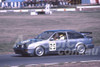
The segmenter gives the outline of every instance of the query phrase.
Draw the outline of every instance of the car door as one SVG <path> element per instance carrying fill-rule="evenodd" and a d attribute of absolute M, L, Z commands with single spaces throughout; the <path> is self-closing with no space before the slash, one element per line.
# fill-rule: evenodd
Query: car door
<path fill-rule="evenodd" d="M 66 34 L 65 32 L 58 32 L 54 34 L 51 38 L 49 44 L 49 51 L 64 51 L 67 43 L 67 39 Z M 60 35 L 63 35 L 64 37 L 60 39 Z M 63 40 L 63 38 L 64 38 L 64 39 Z"/>
<path fill-rule="evenodd" d="M 84 42 L 84 36 L 77 32 L 67 32 L 68 36 L 68 42 L 67 47 L 70 48 L 74 48 L 77 43 L 80 42 Z"/>

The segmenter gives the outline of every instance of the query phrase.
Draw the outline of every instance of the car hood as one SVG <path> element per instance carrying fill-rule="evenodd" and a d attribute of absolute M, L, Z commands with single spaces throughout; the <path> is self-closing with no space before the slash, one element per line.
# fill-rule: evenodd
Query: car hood
<path fill-rule="evenodd" d="M 22 44 L 29 43 L 27 44 L 35 43 L 40 41 L 44 41 L 41 39 L 27 39 L 29 40 L 25 40 L 17 43 L 18 44 Z"/>
<path fill-rule="evenodd" d="M 34 42 L 44 41 L 41 39 L 31 39 L 30 40 L 33 44 L 33 42 L 36 43 Z"/>

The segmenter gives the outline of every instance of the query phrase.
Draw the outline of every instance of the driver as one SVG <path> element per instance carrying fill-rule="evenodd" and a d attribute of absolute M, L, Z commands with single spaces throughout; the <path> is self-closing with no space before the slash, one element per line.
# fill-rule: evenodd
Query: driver
<path fill-rule="evenodd" d="M 59 36 L 59 40 L 64 40 L 65 38 L 63 34 L 60 34 Z"/>

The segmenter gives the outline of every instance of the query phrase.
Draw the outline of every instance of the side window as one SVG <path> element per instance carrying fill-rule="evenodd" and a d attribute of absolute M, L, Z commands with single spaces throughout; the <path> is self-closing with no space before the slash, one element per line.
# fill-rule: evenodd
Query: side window
<path fill-rule="evenodd" d="M 75 39 L 84 38 L 84 36 L 79 33 L 75 32 L 68 32 L 68 38 L 71 39 Z"/>
<path fill-rule="evenodd" d="M 65 40 L 66 38 L 66 33 L 60 32 L 59 33 L 55 33 L 52 38 L 55 40 Z"/>

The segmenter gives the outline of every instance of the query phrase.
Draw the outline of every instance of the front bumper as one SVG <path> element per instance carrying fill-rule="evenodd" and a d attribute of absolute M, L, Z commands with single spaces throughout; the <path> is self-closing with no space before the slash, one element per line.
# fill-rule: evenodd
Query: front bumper
<path fill-rule="evenodd" d="M 27 51 L 27 49 L 26 49 L 14 48 L 14 52 L 17 54 L 28 54 Z"/>
<path fill-rule="evenodd" d="M 14 48 L 15 55 L 16 54 L 25 54 L 30 55 L 34 55 L 34 51 L 31 49 L 19 48 Z"/>

